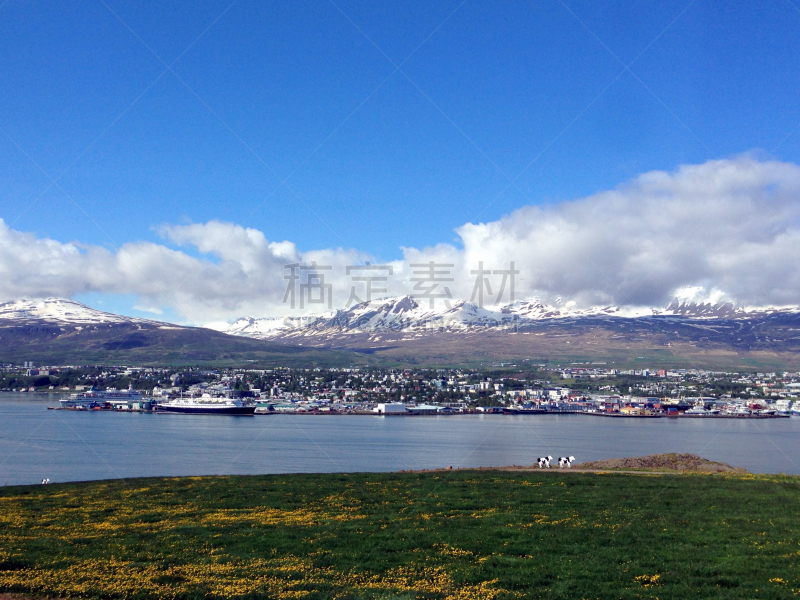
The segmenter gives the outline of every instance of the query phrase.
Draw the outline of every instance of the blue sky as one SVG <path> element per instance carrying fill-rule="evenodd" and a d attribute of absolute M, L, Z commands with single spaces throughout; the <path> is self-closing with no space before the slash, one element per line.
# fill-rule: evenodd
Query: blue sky
<path fill-rule="evenodd" d="M 640 174 L 755 151 L 787 162 L 800 163 L 800 7 L 789 0 L 754 2 L 669 1 L 415 2 L 254 2 L 250 0 L 160 3 L 111 0 L 64 3 L 9 0 L 0 7 L 0 216 L 10 227 L 44 238 L 113 247 L 143 239 L 166 244 L 154 229 L 163 224 L 203 223 L 214 218 L 263 231 L 269 240 L 293 240 L 301 250 L 349 246 L 387 261 L 400 258 L 402 248 L 458 242 L 454 229 L 468 222 L 493 221 L 525 205 L 550 205 L 610 189 Z"/>

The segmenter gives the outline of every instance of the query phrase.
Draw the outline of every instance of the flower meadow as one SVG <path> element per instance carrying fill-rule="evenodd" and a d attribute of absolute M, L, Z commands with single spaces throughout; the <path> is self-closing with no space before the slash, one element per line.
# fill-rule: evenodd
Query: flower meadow
<path fill-rule="evenodd" d="M 0 591 L 39 597 L 125 599 L 219 598 L 332 599 L 679 598 L 792 598 L 800 595 L 800 478 L 773 476 L 642 475 L 507 471 L 451 471 L 428 473 L 301 475 L 147 479 L 0 488 Z"/>

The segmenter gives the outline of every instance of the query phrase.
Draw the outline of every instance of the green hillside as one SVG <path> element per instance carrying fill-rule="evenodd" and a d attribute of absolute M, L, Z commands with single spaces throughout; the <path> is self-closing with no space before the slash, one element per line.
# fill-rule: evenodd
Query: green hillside
<path fill-rule="evenodd" d="M 683 475 L 642 475 L 539 472 L 456 471 L 429 473 L 223 477 L 132 480 L 0 489 L 0 591 L 58 598 L 208 598 L 403 599 L 648 598 L 755 598 L 774 599 L 795 597 L 800 587 L 800 480 L 790 477 Z"/>
<path fill-rule="evenodd" d="M 300 346 L 233 336 L 202 328 L 178 327 L 164 328 L 149 326 L 116 324 L 101 326 L 85 327 L 79 330 L 49 325 L 0 328 L 0 362 L 19 363 L 28 360 L 47 365 L 77 364 L 181 365 L 192 364 L 294 366 L 302 367 L 347 366 L 369 362 L 364 355 L 346 349 L 334 350 L 304 348 Z"/>

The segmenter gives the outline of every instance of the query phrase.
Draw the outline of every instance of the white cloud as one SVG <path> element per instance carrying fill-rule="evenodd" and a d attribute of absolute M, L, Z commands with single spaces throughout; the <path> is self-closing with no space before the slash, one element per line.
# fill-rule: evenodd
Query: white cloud
<path fill-rule="evenodd" d="M 615 190 L 546 208 L 526 207 L 495 223 L 462 226 L 458 231 L 464 241 L 468 259 L 489 253 L 505 259 L 524 256 L 527 267 L 522 288 L 526 294 L 570 296 L 581 303 L 656 304 L 665 302 L 677 289 L 692 286 L 715 289 L 741 303 L 756 304 L 800 302 L 800 280 L 793 265 L 800 249 L 800 168 L 793 164 L 758 161 L 748 156 L 680 168 L 676 173 L 653 172 L 641 176 Z"/>
<path fill-rule="evenodd" d="M 133 309 L 138 311 L 151 313 L 157 315 L 163 315 L 164 311 L 160 307 L 146 306 L 137 304 L 133 306 Z"/>
<path fill-rule="evenodd" d="M 586 198 L 545 207 L 527 206 L 495 222 L 463 225 L 457 229 L 464 249 L 445 244 L 422 249 L 402 248 L 403 259 L 390 263 L 394 271 L 388 282 L 373 287 L 388 287 L 387 296 L 413 292 L 416 269 L 409 265 L 431 262 L 454 264 L 448 285 L 453 296 L 471 298 L 475 279 L 471 272 L 483 260 L 485 270 L 507 268 L 511 260 L 520 272 L 516 282 L 516 299 L 536 296 L 552 303 L 558 297 L 577 306 L 595 304 L 664 305 L 676 296 L 691 300 L 729 300 L 745 305 L 800 304 L 800 273 L 795 265 L 800 254 L 800 166 L 746 156 L 681 167 L 674 173 L 649 172 L 612 190 Z M 261 231 L 218 221 L 160 228 L 161 235 L 176 248 L 145 242 L 127 243 L 115 252 L 76 243 L 62 243 L 14 230 L 0 220 L 0 296 L 4 298 L 67 296 L 88 292 L 139 295 L 142 305 L 153 311 L 171 307 L 191 322 L 294 313 L 283 301 L 286 285 L 284 264 L 295 263 L 331 266 L 330 270 L 320 271 L 334 290 L 333 307 L 346 304 L 352 283 L 345 267 L 376 260 L 365 252 L 339 248 L 300 252 L 292 241 L 269 242 Z M 501 276 L 491 275 L 492 293 L 497 294 Z M 317 312 L 328 305 L 307 305 L 304 310 Z M 200 259 L 179 249 L 195 247 Z"/>

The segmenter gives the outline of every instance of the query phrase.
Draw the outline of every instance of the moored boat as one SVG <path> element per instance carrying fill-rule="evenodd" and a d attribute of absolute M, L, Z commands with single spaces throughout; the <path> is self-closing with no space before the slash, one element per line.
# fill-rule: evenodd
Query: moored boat
<path fill-rule="evenodd" d="M 250 405 L 239 399 L 207 397 L 199 398 L 184 398 L 174 399 L 163 403 L 159 403 L 156 407 L 156 412 L 161 413 L 186 414 L 201 414 L 206 415 L 210 414 L 229 415 L 253 415 L 256 409 L 256 405 Z"/>
<path fill-rule="evenodd" d="M 545 409 L 535 408 L 527 408 L 523 407 L 517 408 L 512 408 L 506 407 L 501 410 L 505 414 L 509 414 L 522 415 L 526 414 L 528 415 L 545 414 L 550 411 Z"/>
<path fill-rule="evenodd" d="M 62 408 L 83 410 L 92 409 L 101 406 L 104 402 L 117 401 L 123 401 L 134 402 L 141 401 L 142 397 L 140 392 L 132 389 L 122 390 L 118 390 L 115 388 L 110 388 L 106 390 L 96 390 L 92 387 L 90 390 L 70 395 L 69 398 L 63 398 L 59 401 Z"/>

